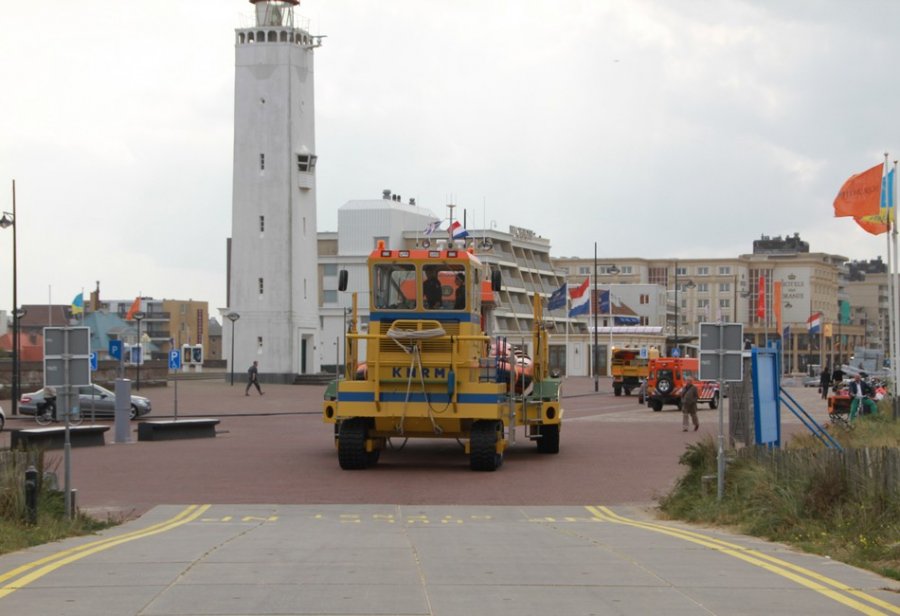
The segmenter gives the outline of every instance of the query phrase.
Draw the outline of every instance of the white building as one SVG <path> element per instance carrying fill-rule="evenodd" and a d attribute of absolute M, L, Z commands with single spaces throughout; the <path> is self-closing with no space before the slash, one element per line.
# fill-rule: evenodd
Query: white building
<path fill-rule="evenodd" d="M 239 314 L 234 330 L 234 368 L 242 373 L 252 361 L 257 360 L 262 381 L 291 381 L 296 374 L 316 373 L 319 369 L 317 346 L 319 331 L 316 235 L 316 158 L 314 123 L 314 50 L 322 40 L 296 24 L 293 10 L 300 0 L 250 0 L 255 12 L 253 26 L 236 29 L 232 234 L 229 252 L 228 307 L 221 312 Z M 231 327 L 225 328 L 224 347 L 231 349 Z"/>

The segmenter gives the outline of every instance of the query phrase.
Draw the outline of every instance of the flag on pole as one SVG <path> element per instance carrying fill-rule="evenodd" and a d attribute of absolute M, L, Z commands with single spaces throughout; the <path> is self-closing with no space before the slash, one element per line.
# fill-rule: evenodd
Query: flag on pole
<path fill-rule="evenodd" d="M 782 331 L 782 281 L 773 281 L 773 286 L 772 309 L 775 319 L 776 331 Z"/>
<path fill-rule="evenodd" d="M 80 314 L 84 313 L 83 300 L 83 293 L 78 293 L 72 301 L 71 306 L 71 312 L 73 315 Z"/>
<path fill-rule="evenodd" d="M 856 217 L 863 217 L 877 214 L 880 207 L 881 184 L 883 173 L 883 165 L 879 164 L 861 173 L 851 176 L 842 186 L 833 203 L 835 217 L 851 216 Z"/>
<path fill-rule="evenodd" d="M 137 296 L 128 311 L 125 318 L 128 321 L 133 320 L 134 314 L 140 311 L 141 305 L 141 300 L 140 296 Z"/>
<path fill-rule="evenodd" d="M 572 301 L 571 307 L 569 313 L 569 317 L 572 317 L 587 313 L 590 305 L 590 293 L 588 293 L 589 282 L 590 278 L 586 278 L 582 284 L 575 288 L 569 291 L 570 297 Z"/>
<path fill-rule="evenodd" d="M 462 239 L 469 236 L 467 230 L 463 227 L 459 221 L 455 221 L 449 228 L 450 233 L 452 239 Z"/>
<path fill-rule="evenodd" d="M 566 303 L 566 295 L 567 285 L 565 282 L 563 285 L 552 293 L 548 301 L 547 310 L 550 311 L 565 307 Z"/>
<path fill-rule="evenodd" d="M 822 318 L 822 312 L 815 312 L 807 319 L 807 323 L 808 333 L 811 335 L 816 335 L 821 332 Z"/>
<path fill-rule="evenodd" d="M 439 230 L 442 221 L 438 220 L 432 222 L 427 225 L 423 232 L 424 235 L 432 235 L 435 231 Z"/>
<path fill-rule="evenodd" d="M 854 217 L 855 222 L 863 229 L 869 233 L 875 235 L 886 233 L 895 219 L 894 212 L 894 178 L 895 172 L 893 168 L 887 175 L 882 178 L 880 198 L 880 207 L 877 213 L 863 216 Z"/>
<path fill-rule="evenodd" d="M 766 319 L 765 287 L 765 277 L 760 274 L 758 282 L 757 316 L 759 319 Z"/>
<path fill-rule="evenodd" d="M 782 341 L 786 341 L 790 339 L 791 331 L 790 324 L 786 325 L 782 331 Z"/>

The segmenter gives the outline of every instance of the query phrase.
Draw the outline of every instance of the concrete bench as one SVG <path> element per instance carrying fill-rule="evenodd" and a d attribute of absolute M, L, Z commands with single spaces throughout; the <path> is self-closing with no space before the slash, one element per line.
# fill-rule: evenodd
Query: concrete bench
<path fill-rule="evenodd" d="M 192 418 L 190 419 L 166 420 L 143 420 L 138 426 L 138 441 L 152 441 L 216 437 L 215 427 L 220 423 L 220 419 L 210 418 Z"/>
<path fill-rule="evenodd" d="M 65 426 L 40 427 L 10 430 L 12 449 L 27 448 L 62 449 L 65 443 Z M 100 446 L 105 445 L 105 432 L 109 431 L 109 426 L 101 425 L 79 425 L 69 427 L 70 435 L 70 443 L 72 447 L 93 446 Z"/>

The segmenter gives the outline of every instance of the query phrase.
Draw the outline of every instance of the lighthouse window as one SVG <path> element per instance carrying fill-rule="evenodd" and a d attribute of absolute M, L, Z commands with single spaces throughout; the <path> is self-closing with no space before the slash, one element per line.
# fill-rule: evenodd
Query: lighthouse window
<path fill-rule="evenodd" d="M 260 153 L 259 157 L 260 163 L 260 170 L 264 170 L 265 168 L 265 155 L 264 153 Z"/>
<path fill-rule="evenodd" d="M 259 292 L 261 296 L 264 292 L 264 280 L 261 276 L 258 280 Z"/>
<path fill-rule="evenodd" d="M 297 154 L 297 168 L 299 172 L 307 173 L 311 173 L 315 168 L 317 156 L 309 154 Z"/>
<path fill-rule="evenodd" d="M 265 231 L 265 216 L 260 215 L 262 216 L 259 216 L 259 229 L 261 233 Z"/>

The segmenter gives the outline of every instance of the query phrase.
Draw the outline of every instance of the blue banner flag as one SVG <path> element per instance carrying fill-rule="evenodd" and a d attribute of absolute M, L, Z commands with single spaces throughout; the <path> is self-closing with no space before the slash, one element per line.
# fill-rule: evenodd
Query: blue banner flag
<path fill-rule="evenodd" d="M 550 297 L 548 302 L 547 309 L 550 311 L 565 307 L 567 296 L 567 284 L 564 283 L 561 287 L 553 292 Z"/>

